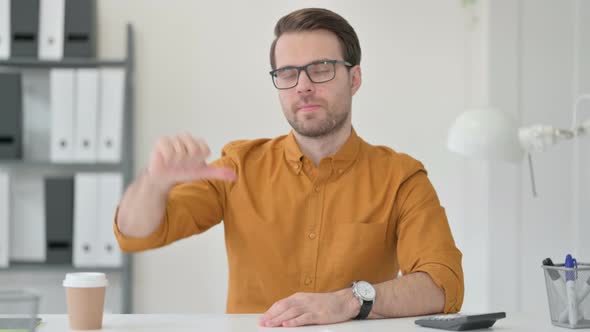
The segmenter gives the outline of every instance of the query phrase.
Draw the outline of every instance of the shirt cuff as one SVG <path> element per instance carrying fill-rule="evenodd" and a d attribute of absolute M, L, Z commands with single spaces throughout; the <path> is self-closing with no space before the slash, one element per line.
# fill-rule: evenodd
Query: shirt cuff
<path fill-rule="evenodd" d="M 113 229 L 121 251 L 126 253 L 133 252 L 156 248 L 165 245 L 166 241 L 165 240 L 167 236 L 168 230 L 167 215 L 164 221 L 162 221 L 156 230 L 146 237 L 130 237 L 123 234 L 120 231 L 117 224 L 117 218 L 119 207 L 117 207 L 114 219 Z"/>
<path fill-rule="evenodd" d="M 455 313 L 460 311 L 463 300 L 464 290 L 463 279 L 459 276 L 449 267 L 445 265 L 436 263 L 429 263 L 419 267 L 411 272 L 417 272 L 419 271 L 427 273 L 438 287 L 443 290 L 445 297 L 444 313 Z"/>

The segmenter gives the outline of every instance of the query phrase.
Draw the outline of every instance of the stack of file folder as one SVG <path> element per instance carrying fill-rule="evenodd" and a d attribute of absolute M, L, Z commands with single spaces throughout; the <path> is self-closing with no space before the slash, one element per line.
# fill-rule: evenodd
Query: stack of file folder
<path fill-rule="evenodd" d="M 15 172 L 0 171 L 0 267 L 7 267 L 11 262 L 21 262 L 72 265 L 76 267 L 122 267 L 122 255 L 113 232 L 113 225 L 115 210 L 122 193 L 123 179 L 121 173 L 78 173 L 73 176 L 37 176 Z"/>
<path fill-rule="evenodd" d="M 95 57 L 96 53 L 95 18 L 95 0 L 0 0 L 0 59 L 17 58 L 37 58 L 45 60 L 58 60 L 64 58 L 82 58 Z"/>

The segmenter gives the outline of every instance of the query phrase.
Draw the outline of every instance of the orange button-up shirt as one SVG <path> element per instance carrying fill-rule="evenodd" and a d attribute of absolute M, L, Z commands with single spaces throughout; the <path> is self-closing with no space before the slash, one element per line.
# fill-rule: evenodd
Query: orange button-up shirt
<path fill-rule="evenodd" d="M 404 154 L 397 153 L 386 147 L 369 145 L 353 131 L 344 146 L 333 156 L 322 159 L 318 167 L 302 154 L 292 133 L 278 138 L 233 142 L 224 147 L 221 158 L 212 163 L 232 168 L 238 174 L 235 182 L 212 180 L 179 184 L 170 191 L 164 220 L 158 229 L 145 238 L 130 238 L 121 234 L 115 224 L 115 232 L 122 251 L 131 252 L 160 247 L 177 240 L 201 233 L 223 220 L 229 268 L 228 313 L 256 313 L 266 311 L 274 302 L 298 292 L 329 292 L 348 287 L 356 280 L 378 283 L 396 278 L 400 270 L 404 274 L 420 271 L 426 272 L 445 293 L 444 312 L 457 312 L 461 307 L 464 289 L 461 262 L 462 255 L 455 245 L 445 213 L 421 163 Z"/>

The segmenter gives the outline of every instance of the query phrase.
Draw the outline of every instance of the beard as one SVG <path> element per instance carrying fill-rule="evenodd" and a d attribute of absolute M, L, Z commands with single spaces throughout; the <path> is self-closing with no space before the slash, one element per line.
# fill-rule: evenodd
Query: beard
<path fill-rule="evenodd" d="M 293 116 L 287 116 L 287 120 L 295 132 L 302 136 L 313 138 L 318 138 L 328 136 L 333 133 L 336 132 L 343 127 L 350 114 L 350 111 L 340 113 L 330 112 L 324 109 L 325 118 L 315 112 L 308 114 L 302 114 L 292 113 Z"/>

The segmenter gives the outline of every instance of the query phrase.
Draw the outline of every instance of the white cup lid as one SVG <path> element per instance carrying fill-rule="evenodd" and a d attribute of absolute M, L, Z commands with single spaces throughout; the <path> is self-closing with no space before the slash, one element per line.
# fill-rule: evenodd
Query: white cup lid
<path fill-rule="evenodd" d="M 63 281 L 63 287 L 82 288 L 91 288 L 104 287 L 108 286 L 108 281 L 104 273 L 90 272 L 86 272 L 82 273 L 67 273 L 66 277 Z"/>

